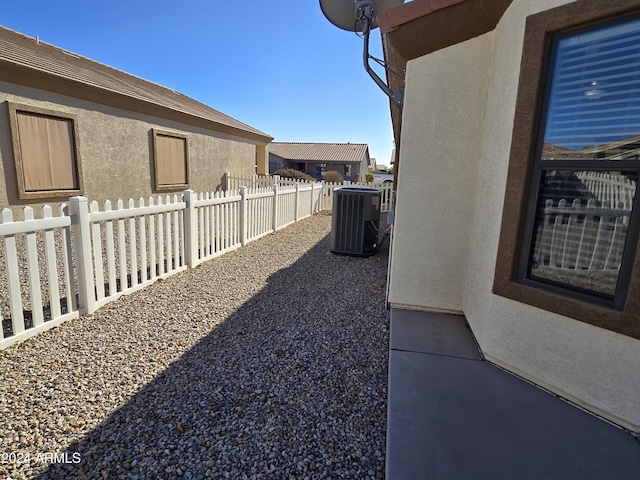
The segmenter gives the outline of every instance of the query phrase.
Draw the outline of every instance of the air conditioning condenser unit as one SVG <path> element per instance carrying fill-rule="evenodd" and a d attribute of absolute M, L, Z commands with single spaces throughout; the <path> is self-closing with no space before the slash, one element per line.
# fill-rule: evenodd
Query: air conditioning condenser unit
<path fill-rule="evenodd" d="M 354 256 L 371 256 L 377 252 L 379 244 L 380 205 L 381 191 L 374 189 L 344 187 L 334 190 L 332 217 L 332 228 L 330 242 L 330 251 L 335 254 Z"/>

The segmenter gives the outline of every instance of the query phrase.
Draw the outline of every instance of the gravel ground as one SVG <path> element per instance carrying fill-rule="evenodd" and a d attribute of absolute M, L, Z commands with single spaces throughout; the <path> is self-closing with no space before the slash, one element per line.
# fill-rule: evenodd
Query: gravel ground
<path fill-rule="evenodd" d="M 93 314 L 69 322 L 0 352 L 0 477 L 53 479 L 186 478 L 256 478 L 291 479 L 349 478 L 362 479 L 384 478 L 387 373 L 389 321 L 384 302 L 387 258 L 387 243 L 376 256 L 365 259 L 328 254 L 331 216 L 323 212 L 222 256 L 107 305 Z"/>

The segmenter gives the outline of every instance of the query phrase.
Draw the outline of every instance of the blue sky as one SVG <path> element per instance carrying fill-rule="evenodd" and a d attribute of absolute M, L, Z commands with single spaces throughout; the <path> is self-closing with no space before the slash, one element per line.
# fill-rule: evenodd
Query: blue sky
<path fill-rule="evenodd" d="M 4 2 L 0 15 L 0 25 L 74 52 L 176 90 L 271 135 L 278 141 L 367 143 L 377 162 L 389 165 L 393 139 L 387 98 L 367 75 L 362 66 L 362 41 L 354 34 L 337 29 L 324 18 L 317 0 L 213 0 L 157 1 L 151 2 L 113 0 L 106 2 L 92 2 L 85 0 L 22 0 Z M 372 33 L 371 54 L 382 58 L 379 30 Z"/>

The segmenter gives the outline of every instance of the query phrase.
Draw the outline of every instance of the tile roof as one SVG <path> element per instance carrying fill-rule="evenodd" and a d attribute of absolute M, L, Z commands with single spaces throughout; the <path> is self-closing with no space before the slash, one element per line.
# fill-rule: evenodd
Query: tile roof
<path fill-rule="evenodd" d="M 273 138 L 264 133 L 193 99 L 173 90 L 135 76 L 6 28 L 0 26 L 0 80 L 12 81 L 16 78 L 24 80 L 29 87 L 29 75 L 5 78 L 11 68 L 45 75 L 51 81 L 43 83 L 50 92 L 65 87 L 63 94 L 75 96 L 69 87 L 68 82 L 98 91 L 104 100 L 99 103 L 110 104 L 108 99 L 120 97 L 131 103 L 142 102 L 167 109 L 183 117 L 190 117 L 206 124 L 212 122 L 217 125 L 208 125 L 210 129 L 217 130 L 216 126 L 220 126 L 222 131 L 252 138 L 266 143 Z"/>
<path fill-rule="evenodd" d="M 316 161 L 340 163 L 353 163 L 362 161 L 368 153 L 368 145 L 355 143 L 293 143 L 273 142 L 268 145 L 268 151 L 284 159 L 294 161 Z"/>

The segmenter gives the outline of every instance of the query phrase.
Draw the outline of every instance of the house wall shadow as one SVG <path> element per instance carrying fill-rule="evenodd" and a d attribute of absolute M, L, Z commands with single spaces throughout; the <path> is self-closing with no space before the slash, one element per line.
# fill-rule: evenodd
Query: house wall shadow
<path fill-rule="evenodd" d="M 384 303 L 388 248 L 385 244 L 377 255 L 366 259 L 331 255 L 327 236 L 294 264 L 270 276 L 265 287 L 112 414 L 63 453 L 68 462 L 50 464 L 38 479 L 79 478 L 171 478 L 181 474 L 193 478 L 300 478 L 321 475 L 363 478 L 373 472 L 378 479 L 384 476 L 387 370 L 389 319 Z"/>

